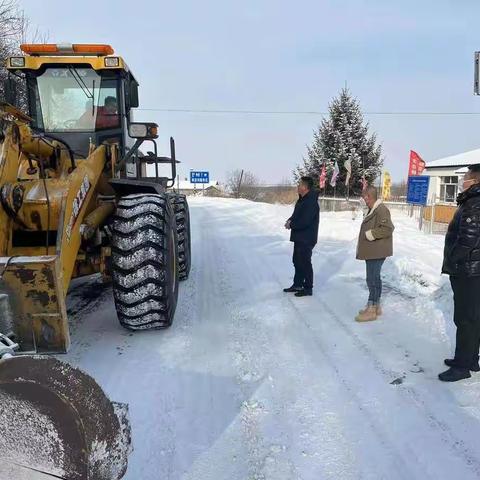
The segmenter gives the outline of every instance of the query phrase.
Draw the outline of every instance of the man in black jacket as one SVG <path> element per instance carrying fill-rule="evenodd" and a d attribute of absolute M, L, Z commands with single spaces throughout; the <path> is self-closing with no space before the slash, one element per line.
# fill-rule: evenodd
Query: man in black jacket
<path fill-rule="evenodd" d="M 439 380 L 452 382 L 471 377 L 470 371 L 480 371 L 478 360 L 480 341 L 480 164 L 470 166 L 463 180 L 463 192 L 457 197 L 458 208 L 449 226 L 445 241 L 444 258 L 442 272 L 449 275 L 454 297 L 454 322 L 457 328 L 455 355 L 453 359 L 446 359 L 445 364 L 451 368 L 439 375 Z"/>
<path fill-rule="evenodd" d="M 319 216 L 318 193 L 313 190 L 313 181 L 311 177 L 301 177 L 298 187 L 299 198 L 295 205 L 293 214 L 286 222 L 285 227 L 291 230 L 290 241 L 294 242 L 293 262 L 295 269 L 294 281 L 292 286 L 284 289 L 284 292 L 295 292 L 295 297 L 312 296 L 313 280 L 313 270 L 311 260 L 313 248 L 317 242 L 319 222 Z"/>

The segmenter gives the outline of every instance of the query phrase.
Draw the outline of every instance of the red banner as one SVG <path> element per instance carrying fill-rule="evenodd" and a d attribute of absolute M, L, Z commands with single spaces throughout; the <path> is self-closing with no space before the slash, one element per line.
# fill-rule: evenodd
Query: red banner
<path fill-rule="evenodd" d="M 408 175 L 411 176 L 421 175 L 425 168 L 425 163 L 424 161 L 416 152 L 411 150 L 410 152 L 410 156 L 409 171 Z"/>

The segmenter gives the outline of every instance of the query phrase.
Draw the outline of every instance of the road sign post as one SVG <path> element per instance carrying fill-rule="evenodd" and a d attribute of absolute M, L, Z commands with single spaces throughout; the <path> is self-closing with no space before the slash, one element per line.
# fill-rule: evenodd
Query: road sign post
<path fill-rule="evenodd" d="M 423 217 L 428 200 L 428 196 L 430 180 L 430 176 L 415 175 L 417 176 L 408 176 L 407 203 L 411 204 L 411 216 L 413 216 L 413 211 L 414 205 L 420 205 L 421 207 L 419 222 L 419 229 L 422 230 L 423 226 Z M 434 204 L 433 203 L 431 209 L 430 230 L 433 231 L 433 226 Z"/>

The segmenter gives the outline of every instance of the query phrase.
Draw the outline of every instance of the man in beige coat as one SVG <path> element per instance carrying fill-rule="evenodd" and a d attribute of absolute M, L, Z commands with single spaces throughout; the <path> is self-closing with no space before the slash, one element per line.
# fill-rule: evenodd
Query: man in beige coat
<path fill-rule="evenodd" d="M 364 309 L 360 311 L 355 320 L 359 322 L 363 322 L 376 320 L 378 316 L 382 314 L 380 303 L 382 291 L 381 269 L 386 258 L 393 255 L 393 236 L 394 226 L 391 220 L 390 212 L 378 197 L 377 189 L 371 185 L 364 192 L 362 196 L 368 208 L 368 211 L 363 220 L 360 230 L 357 249 L 357 259 L 366 261 L 366 280 L 369 291 L 369 296 L 367 305 Z"/>

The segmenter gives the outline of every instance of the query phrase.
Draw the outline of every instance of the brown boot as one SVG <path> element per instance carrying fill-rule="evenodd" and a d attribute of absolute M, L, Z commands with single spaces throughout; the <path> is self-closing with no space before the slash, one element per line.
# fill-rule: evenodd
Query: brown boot
<path fill-rule="evenodd" d="M 383 314 L 383 310 L 380 304 L 376 306 L 377 317 L 381 316 Z M 366 306 L 357 313 L 362 314 L 363 314 L 367 311 L 368 307 L 368 305 Z"/>
<path fill-rule="evenodd" d="M 375 306 L 369 306 L 365 311 L 364 313 L 360 313 L 355 317 L 355 321 L 360 322 L 364 322 L 373 321 L 377 319 L 377 307 Z"/>

